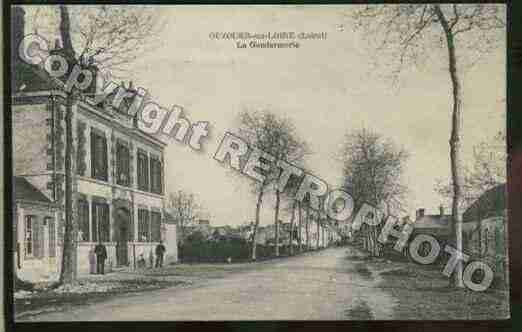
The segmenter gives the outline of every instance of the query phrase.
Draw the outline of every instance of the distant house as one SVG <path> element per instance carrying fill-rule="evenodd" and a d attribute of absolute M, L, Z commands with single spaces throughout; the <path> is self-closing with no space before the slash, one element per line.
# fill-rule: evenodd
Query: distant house
<path fill-rule="evenodd" d="M 255 240 L 257 244 L 261 244 L 263 245 L 267 244 L 268 237 L 270 233 L 270 230 L 267 230 L 265 226 L 258 226 L 257 230 L 256 231 L 256 235 Z"/>
<path fill-rule="evenodd" d="M 254 223 L 253 222 L 240 226 L 239 227 L 239 233 L 242 239 L 247 240 L 245 241 L 251 242 L 252 240 L 253 233 L 254 229 Z M 264 226 L 259 225 L 257 228 L 256 233 L 256 243 L 262 245 L 266 244 L 267 241 L 267 231 Z M 268 231 L 269 234 L 271 232 L 269 231 Z"/>
<path fill-rule="evenodd" d="M 416 216 L 415 220 L 413 224 L 414 229 L 411 238 L 418 234 L 427 234 L 435 237 L 439 240 L 446 240 L 450 238 L 451 234 L 451 215 L 445 214 L 443 206 L 439 206 L 439 214 L 426 214 L 424 208 L 419 208 L 416 212 Z"/>
<path fill-rule="evenodd" d="M 215 241 L 229 240 L 234 239 L 242 239 L 239 228 L 234 228 L 228 225 L 224 225 L 226 226 L 222 226 L 214 227 L 211 235 L 211 239 Z"/>
<path fill-rule="evenodd" d="M 278 242 L 280 246 L 287 245 L 290 237 L 290 223 L 285 223 L 281 220 L 279 220 L 278 231 Z M 265 237 L 265 244 L 273 246 L 275 245 L 275 240 L 276 234 L 275 225 L 271 224 L 264 227 Z"/>
<path fill-rule="evenodd" d="M 486 263 L 493 269 L 496 278 L 507 282 L 508 274 L 507 257 L 506 200 L 506 184 L 501 184 L 483 193 L 463 214 L 463 225 L 469 227 L 464 227 L 463 234 L 463 244 L 465 252 L 470 255 L 473 259 L 478 259 Z"/>
<path fill-rule="evenodd" d="M 55 272 L 58 261 L 59 250 L 57 250 L 56 238 L 58 233 L 56 225 L 56 215 L 59 210 L 59 206 L 50 199 L 23 177 L 15 177 L 15 195 L 14 218 L 20 222 L 14 223 L 16 237 L 14 243 L 15 263 L 19 276 L 23 279 L 42 279 Z M 24 232 L 18 230 L 21 226 Z"/>
<path fill-rule="evenodd" d="M 213 231 L 213 230 L 208 219 L 200 219 L 194 224 L 189 226 L 185 226 L 183 230 L 183 234 L 182 235 L 180 230 L 178 237 L 178 242 L 180 239 L 179 237 L 184 236 L 185 239 L 193 234 L 197 232 L 201 234 L 204 239 L 210 239 L 212 235 Z"/>

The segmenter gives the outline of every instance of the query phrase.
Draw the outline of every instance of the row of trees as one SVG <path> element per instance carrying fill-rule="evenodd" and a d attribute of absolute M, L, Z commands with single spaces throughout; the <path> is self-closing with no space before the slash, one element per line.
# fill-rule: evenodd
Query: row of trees
<path fill-rule="evenodd" d="M 274 158 L 271 168 L 264 175 L 264 180 L 260 182 L 254 181 L 251 182 L 251 188 L 252 192 L 256 197 L 256 206 L 255 219 L 252 232 L 252 260 L 256 260 L 256 236 L 260 221 L 260 216 L 263 200 L 268 191 L 272 190 L 275 195 L 274 222 L 275 228 L 275 255 L 279 257 L 279 217 L 281 206 L 281 197 L 290 198 L 297 191 L 299 182 L 291 178 L 286 188 L 278 188 L 278 181 L 281 171 L 277 164 L 280 161 L 285 161 L 295 165 L 302 165 L 304 161 L 305 156 L 310 153 L 308 145 L 298 137 L 294 126 L 290 119 L 278 116 L 272 112 L 264 110 L 265 111 L 244 111 L 239 114 L 239 135 L 252 147 L 256 147 L 265 152 L 271 154 Z"/>
<path fill-rule="evenodd" d="M 354 200 L 354 210 L 358 211 L 364 203 L 377 207 L 384 207 L 386 215 L 400 215 L 405 211 L 403 205 L 407 189 L 403 182 L 403 176 L 405 164 L 408 158 L 408 153 L 402 148 L 398 146 L 390 139 L 386 139 L 377 133 L 368 129 L 364 128 L 349 133 L 346 138 L 342 155 L 343 162 L 344 186 L 345 190 L 351 194 Z M 362 241 L 362 245 L 372 256 L 379 256 L 383 255 L 382 244 L 377 241 L 383 223 L 376 226 L 362 225 L 357 236 Z"/>

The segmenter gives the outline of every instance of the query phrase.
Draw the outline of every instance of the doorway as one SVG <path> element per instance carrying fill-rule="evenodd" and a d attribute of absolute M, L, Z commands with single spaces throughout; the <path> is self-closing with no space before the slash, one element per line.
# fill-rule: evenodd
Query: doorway
<path fill-rule="evenodd" d="M 116 239 L 116 254 L 117 266 L 128 266 L 129 262 L 128 255 L 128 243 L 130 231 L 130 215 L 129 211 L 125 208 L 120 208 L 116 210 L 116 227 L 115 231 Z"/>

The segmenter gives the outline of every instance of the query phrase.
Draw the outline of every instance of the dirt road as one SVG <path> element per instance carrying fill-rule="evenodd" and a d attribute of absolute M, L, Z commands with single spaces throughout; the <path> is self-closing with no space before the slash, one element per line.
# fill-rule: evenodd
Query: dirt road
<path fill-rule="evenodd" d="M 74 307 L 70 310 L 28 317 L 23 320 L 42 321 L 50 321 L 161 320 L 309 320 L 362 319 L 392 319 L 395 300 L 376 286 L 381 280 L 359 262 L 346 257 L 351 255 L 350 248 L 333 248 L 301 256 L 267 262 L 254 271 L 242 272 L 219 279 L 213 279 L 201 284 L 186 288 L 171 288 L 123 296 L 100 303 Z"/>

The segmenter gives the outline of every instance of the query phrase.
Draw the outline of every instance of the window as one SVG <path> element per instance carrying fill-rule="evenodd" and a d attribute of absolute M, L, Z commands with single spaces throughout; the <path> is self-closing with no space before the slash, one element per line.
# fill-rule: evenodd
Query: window
<path fill-rule="evenodd" d="M 92 240 L 97 243 L 99 238 L 103 242 L 107 242 L 111 240 L 109 239 L 110 233 L 109 208 L 106 203 L 93 202 L 92 207 Z"/>
<path fill-rule="evenodd" d="M 101 133 L 93 128 L 91 131 L 91 174 L 93 178 L 105 181 L 109 180 L 108 179 L 107 141 L 105 136 Z"/>
<path fill-rule="evenodd" d="M 149 179 L 148 162 L 148 158 L 147 153 L 141 150 L 138 150 L 137 163 L 137 171 L 138 189 L 144 191 L 148 191 L 149 189 Z"/>
<path fill-rule="evenodd" d="M 162 165 L 160 160 L 156 158 L 151 158 L 150 162 L 151 174 L 151 192 L 159 194 L 163 193 L 162 192 Z"/>
<path fill-rule="evenodd" d="M 25 234 L 24 238 L 25 244 L 25 257 L 32 257 L 34 253 L 33 240 L 33 229 L 35 225 L 36 218 L 35 216 L 28 215 L 25 219 Z"/>
<path fill-rule="evenodd" d="M 149 215 L 149 211 L 144 209 L 139 209 L 138 212 L 138 241 L 141 242 L 150 242 L 150 232 Z"/>
<path fill-rule="evenodd" d="M 152 242 L 159 242 L 161 239 L 161 213 L 157 212 L 151 212 L 151 238 Z"/>
<path fill-rule="evenodd" d="M 56 244 L 55 223 L 54 218 L 48 217 L 45 218 L 48 229 L 49 234 L 48 239 L 49 237 L 49 256 L 51 257 L 55 257 L 56 255 Z"/>
<path fill-rule="evenodd" d="M 116 173 L 117 177 L 116 181 L 118 185 L 129 186 L 130 182 L 130 152 L 128 147 L 120 142 L 118 141 L 116 151 L 117 166 Z"/>
<path fill-rule="evenodd" d="M 85 242 L 90 241 L 89 222 L 89 203 L 85 200 L 82 199 L 78 201 L 78 216 L 79 232 L 78 237 L 79 241 Z"/>

